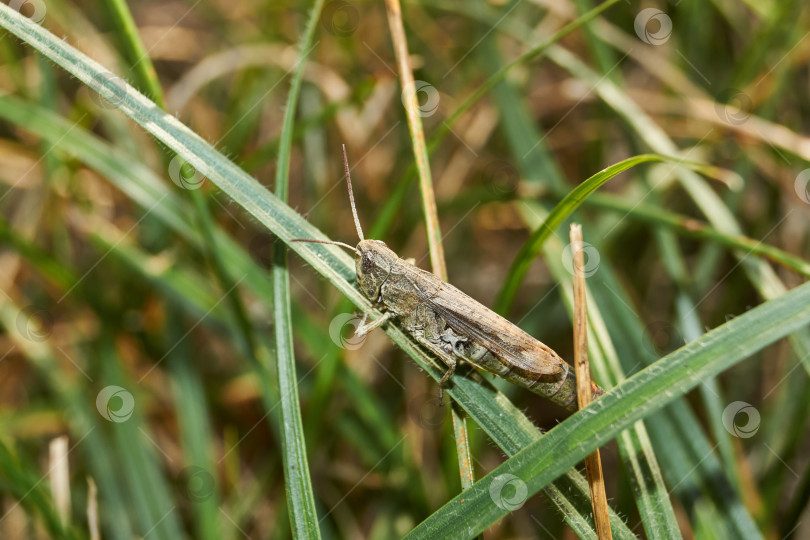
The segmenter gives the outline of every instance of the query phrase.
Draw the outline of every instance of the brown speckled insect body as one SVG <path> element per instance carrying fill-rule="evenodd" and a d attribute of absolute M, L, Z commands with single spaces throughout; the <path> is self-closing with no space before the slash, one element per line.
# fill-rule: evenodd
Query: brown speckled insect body
<path fill-rule="evenodd" d="M 338 242 L 315 242 L 341 245 L 355 252 L 357 283 L 362 294 L 384 311 L 383 317 L 366 324 L 367 313 L 355 334 L 361 336 L 390 320 L 398 320 L 402 328 L 419 343 L 438 357 L 448 368 L 440 382 L 442 387 L 446 384 L 460 361 L 465 361 L 479 368 L 495 374 L 571 410 L 576 409 L 576 381 L 573 369 L 550 348 L 504 318 L 438 277 L 401 258 L 380 240 L 364 239 L 355 207 L 347 163 L 346 174 L 352 210 L 360 242 L 354 247 Z M 603 392 L 598 386 L 593 385 L 594 398 Z"/>

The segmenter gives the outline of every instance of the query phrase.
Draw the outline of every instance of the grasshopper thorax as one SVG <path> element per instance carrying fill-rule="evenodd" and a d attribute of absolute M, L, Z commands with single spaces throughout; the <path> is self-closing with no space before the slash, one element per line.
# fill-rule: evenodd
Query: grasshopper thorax
<path fill-rule="evenodd" d="M 392 268 L 399 257 L 381 241 L 377 240 L 366 239 L 359 242 L 356 248 L 356 272 L 359 290 L 370 300 L 374 302 L 380 297 L 380 291 L 383 284 L 390 274 Z"/>

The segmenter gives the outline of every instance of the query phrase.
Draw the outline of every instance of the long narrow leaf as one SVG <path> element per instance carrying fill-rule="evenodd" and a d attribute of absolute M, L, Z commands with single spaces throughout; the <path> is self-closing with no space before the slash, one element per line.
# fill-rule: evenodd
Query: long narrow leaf
<path fill-rule="evenodd" d="M 511 266 L 505 283 L 501 290 L 495 303 L 495 310 L 501 313 L 505 313 L 511 304 L 526 273 L 533 260 L 540 252 L 545 241 L 556 229 L 588 196 L 617 175 L 637 165 L 648 162 L 668 162 L 680 164 L 688 168 L 718 175 L 720 171 L 714 167 L 669 156 L 650 154 L 643 154 L 620 161 L 593 175 L 572 190 L 559 202 L 543 224 L 538 227 L 520 250 Z"/>
<path fill-rule="evenodd" d="M 273 307 L 278 389 L 281 405 L 281 442 L 288 510 L 294 538 L 321 538 L 308 462 L 298 394 L 298 378 L 296 373 L 291 312 L 290 285 L 286 246 L 280 242 L 273 245 L 273 262 L 272 275 L 274 299 Z M 289 174 L 294 122 L 306 58 L 312 46 L 313 37 L 324 1 L 316 0 L 310 12 L 306 28 L 300 42 L 299 51 L 300 57 L 294 71 L 285 109 L 278 154 L 275 192 L 281 202 L 287 202 L 289 187 Z"/>

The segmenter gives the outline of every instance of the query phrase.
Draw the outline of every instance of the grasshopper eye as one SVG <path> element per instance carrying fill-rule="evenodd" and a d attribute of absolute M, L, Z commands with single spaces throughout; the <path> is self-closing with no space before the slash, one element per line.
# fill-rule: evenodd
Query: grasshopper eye
<path fill-rule="evenodd" d="M 362 254 L 362 269 L 364 273 L 372 272 L 370 271 L 375 267 L 374 263 L 373 256 L 367 252 Z"/>

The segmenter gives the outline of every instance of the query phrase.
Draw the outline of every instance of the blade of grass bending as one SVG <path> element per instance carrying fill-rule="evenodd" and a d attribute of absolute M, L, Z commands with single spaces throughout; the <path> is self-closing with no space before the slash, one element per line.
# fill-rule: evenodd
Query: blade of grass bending
<path fill-rule="evenodd" d="M 281 408 L 281 445 L 288 510 L 293 538 L 320 538 L 321 534 L 307 458 L 305 438 L 299 400 L 292 327 L 289 273 L 287 263 L 287 248 L 284 243 L 275 241 L 272 250 L 273 311 L 277 377 Z M 312 43 L 324 0 L 315 0 L 309 14 L 305 30 L 299 42 L 299 58 L 293 72 L 281 129 L 275 180 L 275 194 L 281 202 L 287 203 L 289 188 L 289 175 L 295 115 L 307 56 L 313 47 Z"/>
<path fill-rule="evenodd" d="M 92 90 L 120 101 L 118 108 L 166 145 L 186 159 L 260 222 L 285 242 L 302 237 L 329 240 L 326 236 L 263 187 L 256 181 L 171 115 L 159 110 L 149 100 L 127 85 L 118 86 L 107 80 L 104 68 L 60 39 L 0 3 L 0 25 L 21 38 L 89 86 Z M 530 421 L 501 394 L 488 385 L 465 377 L 458 377 L 448 392 L 505 452 L 512 454 L 541 435 Z M 354 276 L 352 259 L 340 248 L 308 243 L 287 244 L 357 307 L 377 316 L 382 316 L 352 284 Z M 594 534 L 588 516 L 587 487 L 582 476 L 570 470 L 557 486 L 549 486 L 549 495 L 565 513 L 567 522 L 581 535 Z M 438 382 L 443 372 L 437 361 L 418 347 L 397 326 L 391 325 L 384 329 L 390 338 Z M 623 538 L 633 538 L 632 534 L 619 516 L 611 514 L 614 533 L 618 530 Z M 165 213 L 164 217 L 182 229 L 183 220 L 157 205 Z M 141 201 L 148 201 L 153 195 L 136 191 L 129 195 Z M 100 156 L 92 156 L 99 165 L 103 164 Z M 73 148 L 82 154 L 86 148 Z"/>
<path fill-rule="evenodd" d="M 488 474 L 471 489 L 453 499 L 414 529 L 408 537 L 417 538 L 475 534 L 483 530 L 507 513 L 507 509 L 494 504 L 489 492 L 494 480 L 504 474 L 514 475 L 526 484 L 528 496 L 532 494 L 636 421 L 642 419 L 677 399 L 707 377 L 716 375 L 777 340 L 810 323 L 810 283 L 805 283 L 780 297 L 766 302 L 695 340 L 629 378 L 584 409 L 579 411 Z M 458 514 L 462 511 L 473 518 L 474 522 L 458 520 Z"/>
<path fill-rule="evenodd" d="M 663 154 L 675 154 L 678 150 L 673 142 L 627 95 L 624 91 L 592 70 L 569 51 L 555 46 L 545 48 L 548 58 L 594 89 L 603 101 L 620 114 L 647 144 L 654 150 Z M 728 209 L 719 198 L 698 176 L 686 171 L 681 171 L 679 178 L 684 187 L 715 228 L 728 234 L 736 235 L 741 233 L 741 229 Z M 764 299 L 773 299 L 785 293 L 786 288 L 773 270 L 761 261 L 746 260 L 741 253 L 738 257 L 749 279 Z M 797 356 L 803 364 L 806 370 L 810 372 L 810 335 L 806 332 L 797 332 L 790 336 L 791 344 Z M 473 13 L 467 10 L 454 10 L 442 5 L 436 5 L 441 9 L 445 9 L 478 19 L 490 24 L 497 20 L 494 13 Z M 522 28 L 520 32 L 513 32 L 515 37 L 527 43 L 532 30 L 519 21 Z M 512 33 L 508 23 L 500 26 Z M 435 147 L 432 140 L 429 149 Z"/>
<path fill-rule="evenodd" d="M 424 213 L 432 272 L 443 280 L 448 280 L 441 230 L 438 218 L 429 162 L 417 97 L 417 91 L 409 61 L 409 54 L 399 0 L 386 0 L 389 27 L 399 71 L 403 98 L 419 180 L 421 199 Z M 474 473 L 470 456 L 469 441 L 467 430 L 466 419 L 461 411 L 454 406 L 451 410 L 462 489 L 466 489 L 474 483 Z"/>
<path fill-rule="evenodd" d="M 668 162 L 677 164 L 715 176 L 724 174 L 717 168 L 701 163 L 684 160 L 680 158 L 655 154 L 643 154 L 620 161 L 593 175 L 572 190 L 558 203 L 542 225 L 536 229 L 520 250 L 511 266 L 504 284 L 495 302 L 495 311 L 504 314 L 510 307 L 521 283 L 533 260 L 541 251 L 545 241 L 556 229 L 590 194 L 623 171 L 645 162 Z"/>

